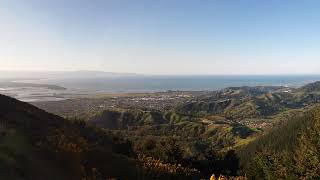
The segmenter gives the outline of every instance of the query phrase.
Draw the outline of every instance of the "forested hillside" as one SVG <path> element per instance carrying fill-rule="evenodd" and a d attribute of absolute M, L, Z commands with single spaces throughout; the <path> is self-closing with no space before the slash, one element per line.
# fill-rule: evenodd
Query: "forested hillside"
<path fill-rule="evenodd" d="M 156 177 L 160 179 L 177 178 L 186 179 L 192 179 L 199 176 L 198 171 L 174 165 L 164 163 L 144 157 L 138 155 L 134 153 L 130 142 L 112 134 L 105 130 L 89 126 L 85 122 L 76 120 L 66 120 L 57 116 L 48 113 L 26 103 L 20 102 L 12 98 L 0 95 L 0 123 L 1 127 L 0 144 L 0 175 L 1 179 L 23 179 L 38 180 L 49 179 L 55 180 L 86 179 L 84 180 L 113 178 L 122 179 L 151 179 Z"/>
<path fill-rule="evenodd" d="M 298 89 L 293 89 L 282 87 L 251 87 L 231 88 L 204 94 L 168 110 L 125 108 L 108 108 L 101 110 L 93 110 L 83 111 L 77 116 L 67 119 L 48 113 L 29 104 L 1 95 L 0 101 L 0 177 L 7 179 L 50 179 L 54 180 L 67 179 L 104 179 L 108 178 L 127 179 L 195 179 L 208 178 L 213 174 L 218 175 L 222 174 L 230 177 L 239 176 L 251 179 L 319 179 L 320 123 L 320 109 L 318 105 L 320 98 L 317 82 Z"/>
<path fill-rule="evenodd" d="M 243 171 L 250 177 L 256 179 L 310 179 L 318 179 L 320 176 L 320 166 L 319 168 L 320 160 L 320 107 L 316 107 L 301 114 L 299 114 L 292 117 L 282 124 L 276 127 L 266 134 L 239 151 L 239 155 L 244 167 Z"/>

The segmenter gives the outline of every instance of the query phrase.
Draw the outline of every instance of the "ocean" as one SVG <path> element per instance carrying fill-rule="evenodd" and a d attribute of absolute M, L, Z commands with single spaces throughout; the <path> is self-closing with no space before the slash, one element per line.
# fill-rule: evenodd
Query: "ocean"
<path fill-rule="evenodd" d="M 299 76 L 118 76 L 99 78 L 70 78 L 66 77 L 60 78 L 35 79 L 31 80 L 15 80 L 14 83 L 23 83 L 18 85 L 8 87 L 5 82 L 0 84 L 0 94 L 4 94 L 18 99 L 22 101 L 30 102 L 43 101 L 59 101 L 67 99 L 81 97 L 89 95 L 94 95 L 100 93 L 134 93 L 153 92 L 176 91 L 212 91 L 222 89 L 228 87 L 253 86 L 279 86 L 298 87 L 316 81 L 320 81 L 320 75 L 308 75 L 304 76 Z M 61 86 L 68 89 L 53 89 L 49 88 L 48 84 Z M 23 84 L 24 83 L 41 84 L 44 86 Z"/>
<path fill-rule="evenodd" d="M 33 81 L 33 83 L 43 83 L 59 85 L 71 89 L 78 89 L 91 91 L 108 92 L 153 92 L 173 90 L 172 91 L 178 90 L 185 91 L 206 91 L 217 90 L 229 87 L 252 86 L 281 86 L 298 87 L 311 82 L 320 81 L 320 75 L 281 75 L 277 76 L 272 76 L 135 76 L 121 77 L 95 78 L 84 78 L 78 79 L 74 78 L 70 79 L 46 79 Z"/>

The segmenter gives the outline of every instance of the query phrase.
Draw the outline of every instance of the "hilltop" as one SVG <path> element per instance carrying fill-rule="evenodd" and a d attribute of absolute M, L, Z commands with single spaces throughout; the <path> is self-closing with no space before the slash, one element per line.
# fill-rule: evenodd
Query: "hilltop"
<path fill-rule="evenodd" d="M 299 89 L 299 90 L 310 93 L 313 92 L 320 92 L 320 81 L 316 81 L 318 82 L 310 83 L 300 88 Z"/>
<path fill-rule="evenodd" d="M 159 165 L 160 161 L 144 156 L 140 156 L 133 151 L 131 143 L 127 140 L 116 135 L 109 131 L 91 126 L 80 120 L 67 120 L 55 115 L 46 112 L 31 105 L 6 96 L 0 95 L 0 177 L 6 179 L 54 180 L 103 179 L 116 177 L 118 179 L 152 179 L 156 176 L 158 180 L 171 178 L 180 179 L 200 179 L 199 172 L 196 170 L 163 162 Z"/>
<path fill-rule="evenodd" d="M 232 120 L 239 121 L 250 118 L 269 118 L 283 112 L 293 109 L 299 109 L 320 102 L 320 98 L 319 94 L 314 93 L 317 88 L 317 85 L 320 85 L 318 81 L 315 83 L 310 84 L 298 89 L 278 86 L 270 87 L 269 86 L 263 87 L 247 87 L 227 88 L 209 95 L 203 96 L 194 101 L 176 107 L 176 112 L 185 115 L 201 116 L 216 115 L 225 117 Z M 313 90 L 312 93 L 309 91 L 301 91 L 301 89 L 310 89 L 311 86 Z"/>
<path fill-rule="evenodd" d="M 91 128 L 80 122 L 74 122 L 68 121 L 58 116 L 48 113 L 29 104 L 18 101 L 12 98 L 0 95 L 0 121 L 1 125 L 0 148 L 0 177 L 7 179 L 17 179 L 21 178 L 26 179 L 79 179 L 96 175 L 90 169 L 99 167 L 99 171 L 103 170 L 103 176 L 110 176 L 121 177 L 119 170 L 127 171 L 127 175 L 132 174 L 136 166 L 134 161 L 129 160 L 130 150 L 130 144 L 117 138 L 113 137 L 110 133 Z M 123 145 L 124 151 L 118 149 Z M 119 164 L 126 163 L 127 167 Z"/>

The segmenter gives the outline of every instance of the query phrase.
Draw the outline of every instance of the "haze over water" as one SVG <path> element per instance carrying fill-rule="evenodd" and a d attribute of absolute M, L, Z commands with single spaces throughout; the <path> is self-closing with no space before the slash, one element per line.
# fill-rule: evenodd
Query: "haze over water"
<path fill-rule="evenodd" d="M 308 75 L 304 76 L 300 75 L 259 76 L 212 76 L 193 76 L 135 76 L 113 77 L 87 78 L 53 79 L 33 80 L 27 82 L 52 84 L 59 85 L 71 89 L 77 89 L 93 91 L 110 92 L 149 92 L 175 90 L 194 91 L 203 90 L 217 90 L 229 87 L 252 86 L 284 86 L 297 87 L 312 82 L 320 80 L 320 75 Z"/>

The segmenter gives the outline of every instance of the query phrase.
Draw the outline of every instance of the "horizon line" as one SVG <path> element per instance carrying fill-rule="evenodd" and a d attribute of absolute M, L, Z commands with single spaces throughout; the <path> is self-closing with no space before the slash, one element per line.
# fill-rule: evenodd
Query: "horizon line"
<path fill-rule="evenodd" d="M 80 72 L 89 72 L 117 74 L 129 75 L 148 76 L 320 76 L 320 72 L 319 74 L 311 73 L 284 73 L 266 74 L 260 73 L 262 74 L 250 73 L 234 73 L 226 74 L 228 73 L 218 74 L 197 74 L 193 73 L 185 74 L 187 73 L 179 74 L 161 74 L 157 73 L 157 74 L 146 73 L 126 72 L 116 72 L 112 71 L 96 70 L 0 70 L 0 73 L 61 73 Z"/>

